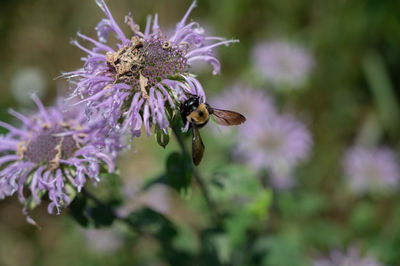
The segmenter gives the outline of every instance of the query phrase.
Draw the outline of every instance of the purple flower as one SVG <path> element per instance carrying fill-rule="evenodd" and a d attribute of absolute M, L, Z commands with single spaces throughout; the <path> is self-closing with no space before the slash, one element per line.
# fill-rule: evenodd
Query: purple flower
<path fill-rule="evenodd" d="M 312 145 L 312 140 L 311 135 L 305 125 L 292 116 L 288 115 L 275 115 L 252 121 L 248 118 L 249 123 L 244 127 L 240 128 L 238 138 L 247 141 L 239 141 L 236 150 L 236 154 L 244 158 L 251 166 L 257 170 L 268 170 L 270 177 L 271 185 L 277 188 L 290 188 L 293 184 L 292 173 L 296 165 L 300 162 L 308 158 Z"/>
<path fill-rule="evenodd" d="M 252 54 L 255 68 L 271 83 L 278 86 L 281 85 L 296 88 L 303 86 L 309 75 L 314 65 L 314 60 L 311 54 L 303 48 L 295 44 L 283 41 L 272 41 L 270 42 L 264 41 L 254 46 Z"/>
<path fill-rule="evenodd" d="M 123 237 L 119 233 L 110 230 L 100 229 L 89 229 L 83 231 L 83 235 L 88 245 L 87 246 L 94 252 L 103 254 L 106 253 L 111 254 L 115 252 L 122 247 L 123 243 Z"/>
<path fill-rule="evenodd" d="M 356 146 L 349 149 L 346 154 L 343 161 L 344 169 L 350 189 L 356 193 L 361 194 L 373 191 L 385 191 L 397 189 L 400 178 L 400 170 L 397 163 L 396 153 L 390 149 L 385 147 L 369 148 L 358 146 Z"/>
<path fill-rule="evenodd" d="M 272 100 L 264 91 L 254 89 L 242 84 L 237 83 L 230 89 L 225 91 L 219 96 L 210 101 L 211 105 L 216 108 L 232 110 L 242 113 L 247 118 L 246 125 L 238 128 L 237 143 L 235 154 L 239 159 L 242 159 L 258 171 L 267 170 L 269 173 L 271 185 L 277 188 L 288 188 L 293 185 L 292 174 L 293 170 L 297 164 L 307 158 L 311 150 L 312 142 L 310 133 L 304 125 L 292 116 L 288 115 L 279 115 Z M 225 130 L 222 126 L 220 129 Z"/>
<path fill-rule="evenodd" d="M 99 181 L 100 164 L 107 165 L 108 171 L 113 172 L 115 166 L 114 162 L 117 152 L 121 147 L 117 136 L 112 135 L 104 136 L 97 128 L 97 123 L 88 124 L 81 110 L 76 109 L 66 112 L 60 100 L 54 107 L 45 108 L 38 97 L 34 95 L 33 98 L 39 110 L 36 114 L 29 117 L 23 115 L 13 110 L 9 110 L 11 114 L 20 120 L 24 124 L 19 128 L 0 121 L 0 126 L 10 131 L 0 138 L 0 164 L 1 168 L 0 175 L 0 200 L 17 192 L 20 201 L 24 206 L 24 213 L 40 203 L 42 197 L 47 193 L 50 203 L 47 208 L 49 213 L 59 212 L 61 207 L 68 205 L 76 190 L 80 191 L 88 179 L 95 183 Z M 29 217 L 28 221 L 33 222 Z"/>
<path fill-rule="evenodd" d="M 153 20 L 149 16 L 144 32 L 139 30 L 139 26 L 134 23 L 132 17 L 127 16 L 125 21 L 131 29 L 131 36 L 126 36 L 115 21 L 103 0 L 95 0 L 107 17 L 96 26 L 98 41 L 78 33 L 78 37 L 93 44 L 93 49 L 87 49 L 77 42 L 72 42 L 88 54 L 84 59 L 84 67 L 76 71 L 64 74 L 71 82 L 74 89 L 72 97 L 78 96 L 83 98 L 82 102 L 86 103 L 87 113 L 90 117 L 93 113 L 101 113 L 107 122 L 107 127 L 111 129 L 119 128 L 123 132 L 129 131 L 132 137 L 140 136 L 142 125 L 150 136 L 152 126 L 157 126 L 167 134 L 167 130 L 172 113 L 179 103 L 187 98 L 189 94 L 199 95 L 205 102 L 205 93 L 200 83 L 193 75 L 188 72 L 189 67 L 199 61 L 205 61 L 213 66 L 213 75 L 220 72 L 220 62 L 211 54 L 214 48 L 221 45 L 228 45 L 236 40 L 228 40 L 218 37 L 206 36 L 203 29 L 195 22 L 187 22 L 188 16 L 195 6 L 194 2 L 182 19 L 176 26 L 175 32 L 169 36 L 165 35 L 158 25 L 158 17 L 156 13 Z M 115 47 L 106 44 L 110 33 L 114 33 L 119 42 Z"/>
<path fill-rule="evenodd" d="M 265 118 L 276 114 L 275 107 L 271 98 L 263 91 L 255 89 L 249 86 L 243 84 L 237 83 L 231 88 L 224 91 L 218 96 L 214 98 L 210 101 L 211 106 L 220 109 L 232 110 L 240 113 L 247 117 L 250 122 L 254 120 L 261 120 Z"/>
<path fill-rule="evenodd" d="M 336 250 L 331 251 L 329 258 L 320 259 L 314 260 L 312 266 L 383 266 L 383 264 L 377 261 L 377 259 L 371 256 L 361 256 L 359 251 L 356 247 L 352 247 L 348 249 L 347 253 Z"/>
<path fill-rule="evenodd" d="M 144 191 L 139 191 L 142 185 L 136 178 L 127 179 L 122 189 L 126 200 L 124 205 L 117 210 L 118 214 L 122 216 L 126 216 L 133 211 L 141 207 L 145 206 L 154 210 L 160 213 L 166 214 L 170 211 L 171 207 L 171 194 L 167 186 L 161 184 L 157 184 L 153 185 L 149 188 Z"/>

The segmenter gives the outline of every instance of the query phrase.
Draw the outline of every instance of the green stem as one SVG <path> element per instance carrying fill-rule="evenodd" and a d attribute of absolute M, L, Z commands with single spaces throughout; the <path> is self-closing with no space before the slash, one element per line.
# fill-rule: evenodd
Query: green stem
<path fill-rule="evenodd" d="M 203 194 L 208 207 L 214 220 L 214 221 L 218 223 L 220 219 L 218 218 L 220 217 L 215 204 L 211 199 L 206 185 L 196 167 L 192 164 L 192 172 L 195 179 L 197 183 L 198 183 Z M 172 130 L 176 138 L 181 149 L 184 154 L 190 154 L 187 150 L 181 135 L 178 129 L 174 126 L 173 125 Z"/>
<path fill-rule="evenodd" d="M 124 223 L 134 230 L 137 234 L 142 236 L 146 235 L 150 235 L 135 226 L 129 219 L 130 218 L 120 216 L 113 208 L 103 202 L 84 188 L 82 188 L 82 194 L 86 197 L 91 200 L 98 206 L 104 209 L 116 220 L 118 220 Z"/>

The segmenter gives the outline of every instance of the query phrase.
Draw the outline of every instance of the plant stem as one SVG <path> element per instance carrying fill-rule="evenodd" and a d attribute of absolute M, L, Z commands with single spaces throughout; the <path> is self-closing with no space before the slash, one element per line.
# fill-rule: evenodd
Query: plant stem
<path fill-rule="evenodd" d="M 212 216 L 214 220 L 218 223 L 219 221 L 219 214 L 216 208 L 216 207 L 215 203 L 211 200 L 208 189 L 207 188 L 201 176 L 196 167 L 192 164 L 192 172 L 195 179 L 197 183 L 198 183 L 203 194 L 206 202 L 210 210 Z M 174 127 L 173 125 L 172 130 L 176 138 L 181 149 L 184 154 L 190 154 L 187 150 L 181 135 L 175 126 Z"/>
<path fill-rule="evenodd" d="M 115 219 L 123 222 L 138 233 L 138 235 L 148 235 L 143 231 L 135 226 L 129 219 L 129 218 L 118 215 L 113 208 L 103 202 L 95 196 L 89 192 L 84 188 L 82 188 L 82 194 L 86 197 L 91 200 L 97 205 L 102 208 L 108 211 L 112 216 Z"/>

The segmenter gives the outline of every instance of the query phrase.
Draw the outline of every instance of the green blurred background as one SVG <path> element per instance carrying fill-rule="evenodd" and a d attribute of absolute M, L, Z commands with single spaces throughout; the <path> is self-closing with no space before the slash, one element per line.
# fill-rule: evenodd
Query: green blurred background
<path fill-rule="evenodd" d="M 348 192 L 344 184 L 341 163 L 344 150 L 358 138 L 366 138 L 373 144 L 386 144 L 398 151 L 400 147 L 400 115 L 399 110 L 400 74 L 400 2 L 395 0 L 306 0 L 200 0 L 191 17 L 215 35 L 240 39 L 240 43 L 217 50 L 222 66 L 222 73 L 214 77 L 209 70 L 200 73 L 199 77 L 210 98 L 239 80 L 268 91 L 270 87 L 255 79 L 251 70 L 251 49 L 258 41 L 283 39 L 300 43 L 312 53 L 315 59 L 315 66 L 306 86 L 301 90 L 279 93 L 271 92 L 280 109 L 289 109 L 305 118 L 314 138 L 312 157 L 296 170 L 298 185 L 294 190 L 274 193 L 272 205 L 264 210 L 260 218 L 248 217 L 239 214 L 229 222 L 228 237 L 216 239 L 218 258 L 227 265 L 308 265 L 317 252 L 325 253 L 334 248 L 345 248 L 354 243 L 388 265 L 400 265 L 400 198 L 398 194 L 356 197 Z M 97 36 L 93 28 L 104 15 L 93 1 L 15 0 L 0 0 L 0 118 L 4 121 L 11 120 L 6 110 L 10 107 L 24 110 L 33 107 L 24 97 L 30 90 L 38 91 L 47 104 L 51 104 L 57 92 L 68 87 L 63 79 L 54 80 L 63 71 L 74 70 L 82 65 L 80 58 L 85 54 L 69 43 L 78 31 L 92 37 Z M 41 231 L 26 223 L 17 199 L 13 197 L 0 202 L 0 265 L 169 265 L 158 255 L 162 247 L 151 238 L 138 238 L 122 225 L 116 224 L 105 232 L 86 232 L 73 221 L 66 210 L 59 216 L 47 215 L 45 205 L 35 211 L 34 215 L 42 227 Z M 201 241 L 197 233 L 208 225 L 198 191 L 195 186 L 188 197 L 169 190 L 154 193 L 163 196 L 153 202 L 146 195 L 132 196 L 133 205 L 156 205 L 168 198 L 166 216 L 179 225 L 180 233 L 175 245 L 190 254 L 198 254 Z M 129 188 L 133 192 L 141 183 L 162 173 L 165 168 L 165 159 L 170 152 L 178 149 L 176 143 L 172 143 L 164 150 L 157 145 L 153 137 L 142 137 L 134 141 L 133 148 L 122 155 L 119 164 L 124 182 L 134 184 Z M 108 4 L 116 21 L 122 26 L 125 14 L 131 12 L 136 23 L 143 27 L 147 14 L 158 13 L 160 27 L 167 30 L 178 22 L 192 2 L 185 0 L 146 0 L 108 0 Z M 217 172 L 238 173 L 239 178 L 254 179 L 254 172 L 230 161 L 231 142 L 218 139 L 209 128 L 201 131 L 208 150 L 200 170 L 207 179 Z M 18 79 L 24 75 L 34 75 L 27 84 Z M 255 255 L 251 260 L 246 260 L 246 253 Z M 251 191 L 253 184 L 246 184 Z M 99 195 L 103 188 L 100 184 Z"/>

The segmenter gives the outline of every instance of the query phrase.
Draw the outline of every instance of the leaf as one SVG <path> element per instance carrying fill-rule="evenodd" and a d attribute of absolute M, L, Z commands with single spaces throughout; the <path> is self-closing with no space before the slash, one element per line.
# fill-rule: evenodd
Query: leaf
<path fill-rule="evenodd" d="M 192 170 L 191 159 L 187 154 L 183 154 L 178 152 L 173 152 L 168 156 L 166 164 L 167 181 L 168 185 L 180 192 L 187 192 L 188 188 L 190 185 L 192 177 Z"/>
<path fill-rule="evenodd" d="M 400 108 L 398 103 L 396 100 L 396 95 L 395 90 L 392 85 L 386 67 L 382 58 L 378 53 L 372 51 L 367 53 L 363 61 L 363 67 L 367 82 L 373 94 L 376 105 L 383 125 L 390 133 L 395 134 L 399 132 L 400 126 L 398 119 L 400 112 Z"/>
<path fill-rule="evenodd" d="M 259 252 L 265 253 L 263 260 L 263 265 L 298 265 L 300 266 L 307 265 L 302 255 L 302 251 L 300 242 L 298 239 L 284 235 L 275 235 L 277 236 L 264 237 L 259 239 L 255 245 L 255 249 Z"/>
<path fill-rule="evenodd" d="M 241 211 L 230 216 L 225 220 L 224 225 L 224 226 L 229 237 L 230 245 L 233 247 L 239 247 L 245 240 L 247 235 L 247 231 L 249 228 L 252 221 L 252 220 L 251 216 L 243 214 Z"/>
<path fill-rule="evenodd" d="M 355 232 L 362 233 L 372 229 L 376 220 L 376 214 L 374 209 L 372 205 L 368 202 L 359 202 L 354 208 L 353 206 L 352 212 L 350 218 L 350 224 Z"/>
<path fill-rule="evenodd" d="M 225 264 L 228 263 L 233 251 L 228 238 L 227 235 L 221 234 L 217 235 L 212 238 L 213 243 L 215 246 L 215 250 L 218 256 L 218 258 L 221 262 Z"/>
<path fill-rule="evenodd" d="M 155 135 L 157 142 L 161 147 L 165 148 L 168 144 L 170 139 L 169 137 L 169 133 L 165 134 L 165 132 L 160 128 L 158 124 L 156 124 L 155 129 Z"/>
<path fill-rule="evenodd" d="M 121 190 L 122 185 L 120 176 L 118 174 L 112 173 L 103 173 L 102 175 L 102 179 L 107 181 L 107 188 L 111 193 L 109 203 L 110 206 L 119 206 L 123 203 L 124 197 L 124 196 Z"/>
<path fill-rule="evenodd" d="M 195 254 L 199 251 L 200 246 L 196 234 L 192 228 L 191 228 L 187 225 L 181 225 L 178 229 L 178 235 L 173 240 L 173 247 L 177 250 L 183 251 L 183 252 L 194 255 Z"/>
<path fill-rule="evenodd" d="M 177 235 L 177 231 L 174 226 L 166 217 L 159 213 L 149 208 L 144 208 L 137 211 L 132 212 L 127 218 L 127 219 L 133 226 L 141 229 L 154 235 L 162 241 L 171 241 Z"/>
<path fill-rule="evenodd" d="M 226 166 L 219 167 L 218 170 L 213 173 L 212 182 L 213 186 L 210 186 L 211 190 L 212 196 L 215 200 L 222 202 L 229 202 L 234 199 L 239 202 L 246 203 L 251 202 L 252 200 L 258 193 L 263 191 L 262 185 L 255 177 L 246 167 L 235 165 L 224 165 Z M 232 206 L 237 209 L 238 205 L 237 205 Z M 239 204 L 242 206 L 245 204 Z"/>
<path fill-rule="evenodd" d="M 81 226 L 86 227 L 89 225 L 89 219 L 86 214 L 85 212 L 87 204 L 87 198 L 80 194 L 78 194 L 74 199 L 69 206 L 70 212 L 70 214 Z"/>
<path fill-rule="evenodd" d="M 268 215 L 269 208 L 272 202 L 272 200 L 273 194 L 271 189 L 265 189 L 257 194 L 257 196 L 252 202 L 248 204 L 247 209 L 251 215 L 255 216 L 259 219 L 265 219 Z"/>
<path fill-rule="evenodd" d="M 112 212 L 107 206 L 102 207 L 98 206 L 100 207 L 96 207 L 89 209 L 89 214 L 93 221 L 96 227 L 105 226 L 110 226 L 112 225 L 115 218 Z"/>

